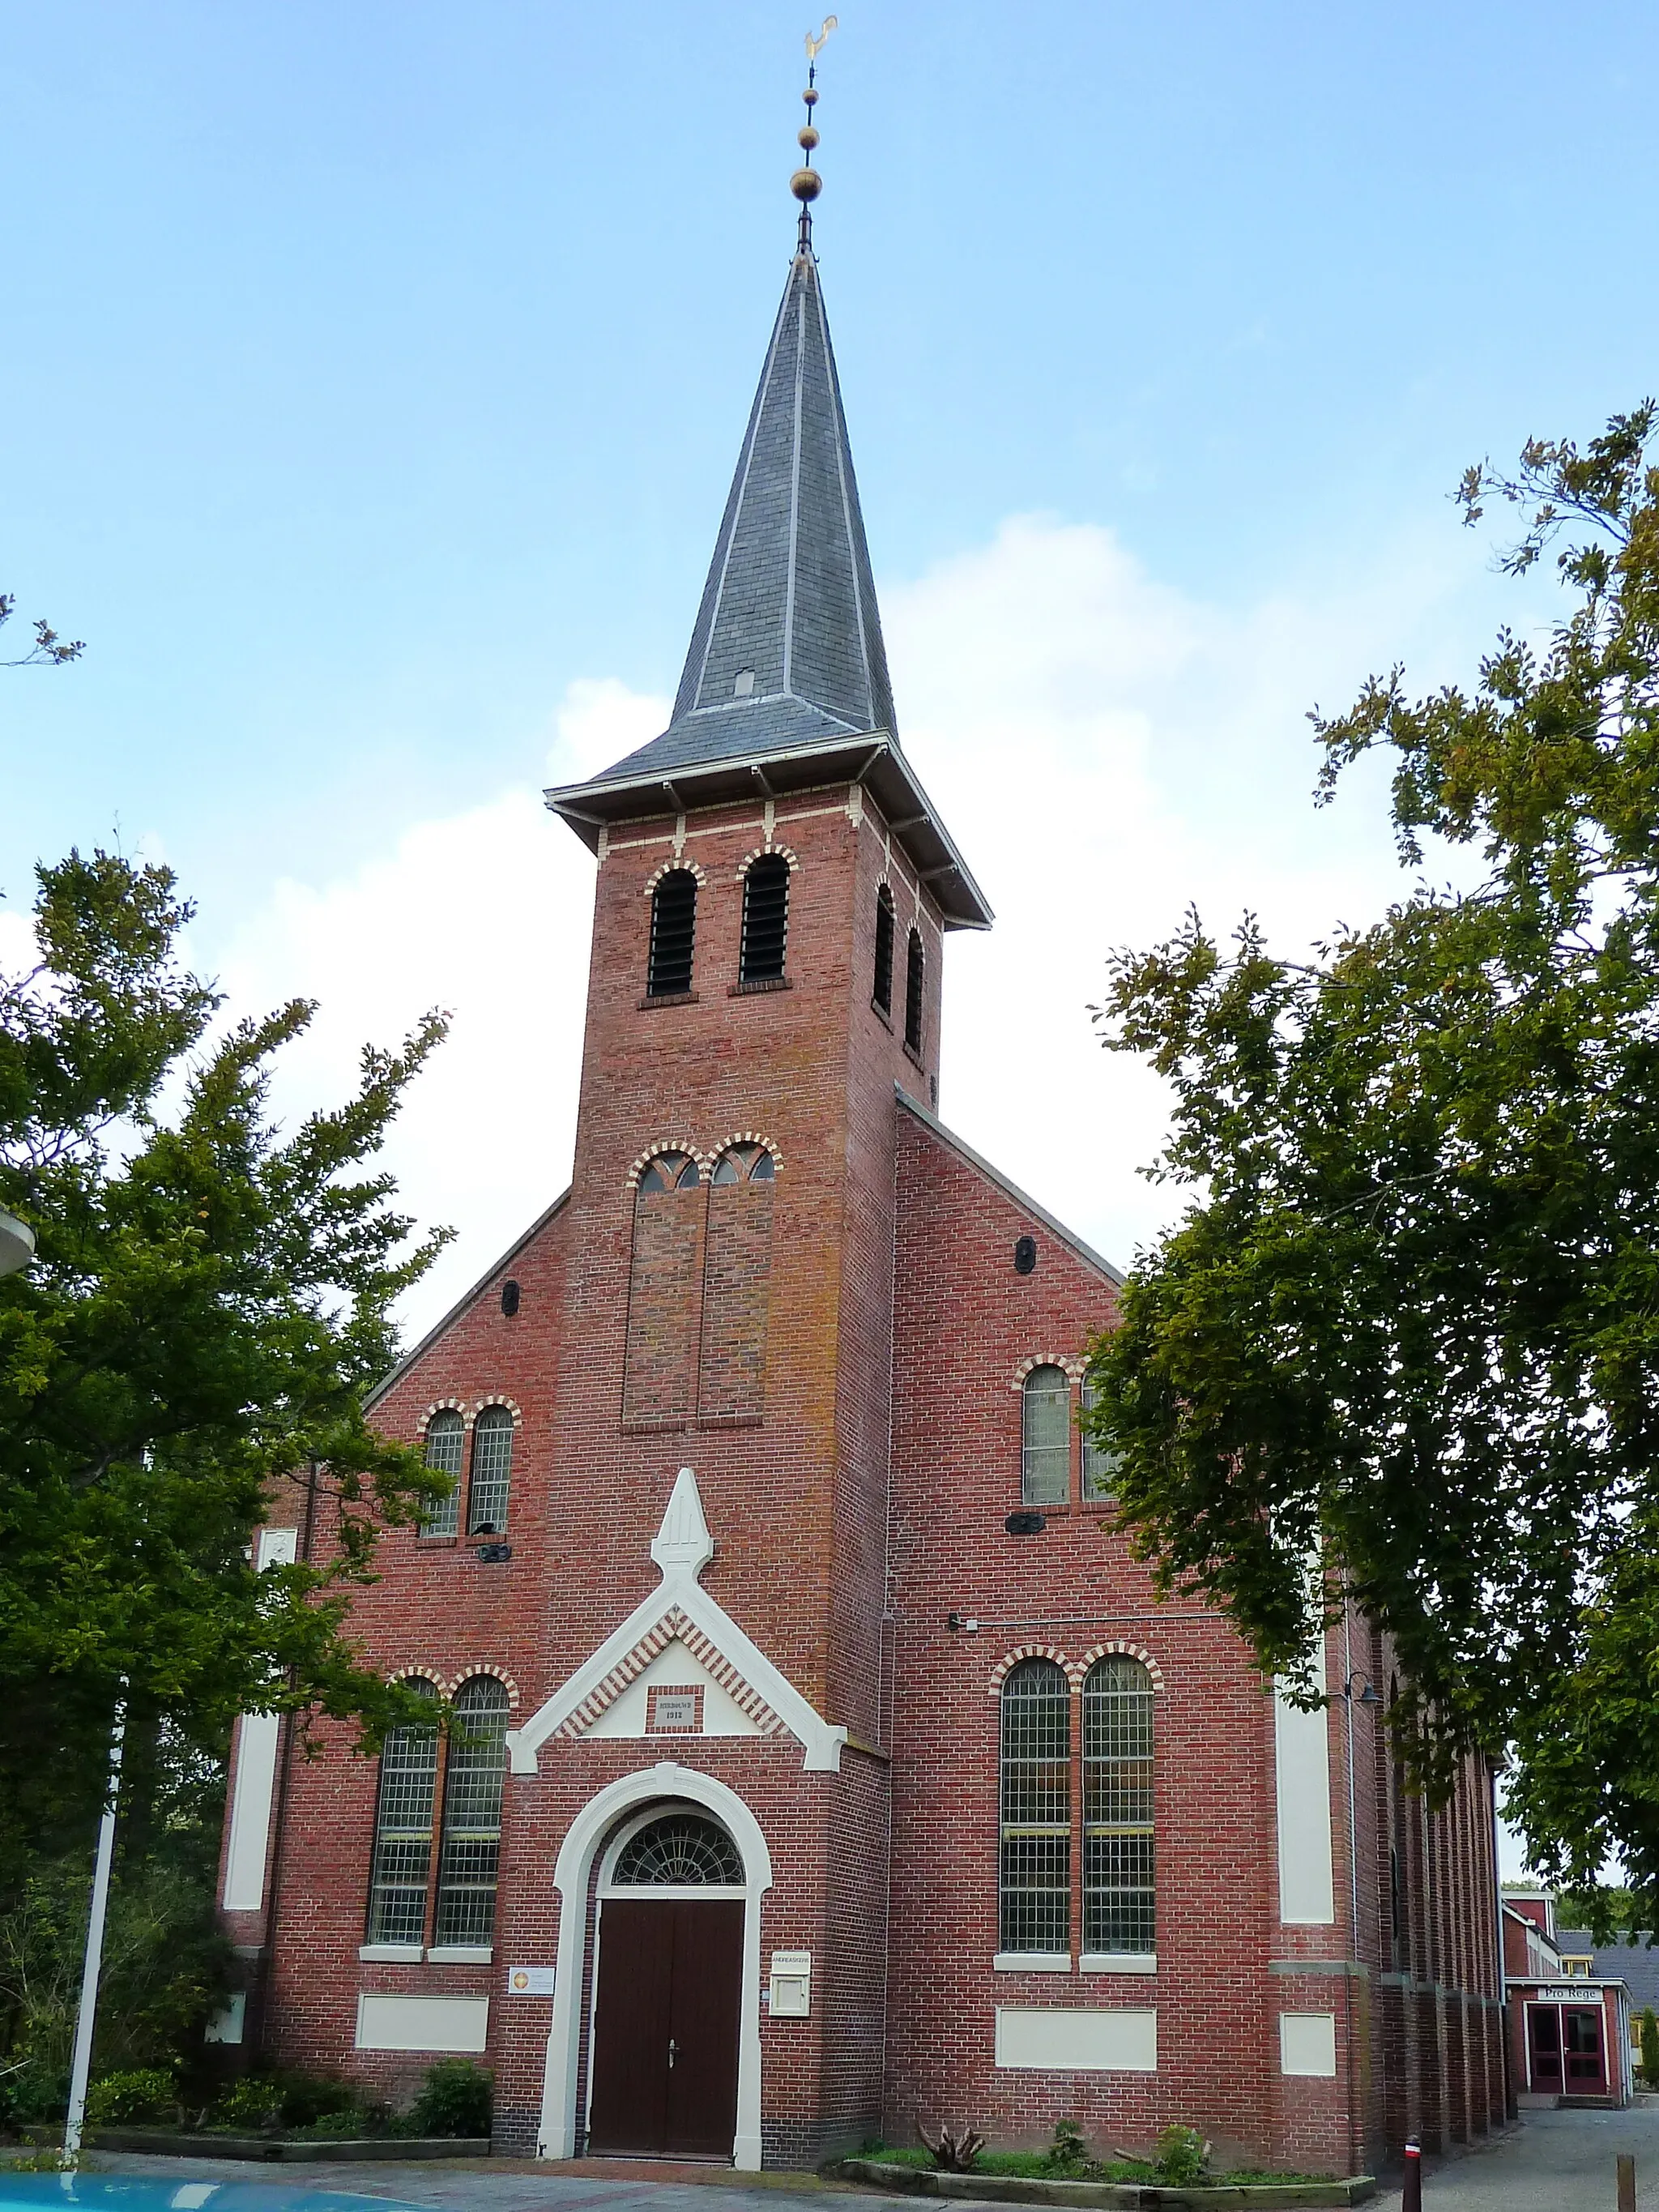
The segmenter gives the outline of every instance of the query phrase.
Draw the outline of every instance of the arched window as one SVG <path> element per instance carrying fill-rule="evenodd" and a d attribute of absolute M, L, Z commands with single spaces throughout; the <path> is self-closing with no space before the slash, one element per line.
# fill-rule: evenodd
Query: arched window
<path fill-rule="evenodd" d="M 1061 1367 L 1048 1364 L 1034 1367 L 1024 1378 L 1023 1403 L 1022 1500 L 1029 1504 L 1066 1504 L 1070 1500 L 1071 1394 L 1069 1379 Z"/>
<path fill-rule="evenodd" d="M 421 1524 L 422 1534 L 431 1537 L 456 1535 L 459 1525 L 459 1498 L 465 1441 L 465 1421 L 459 1411 L 444 1408 L 432 1415 L 426 1428 L 425 1466 L 453 1477 L 455 1485 L 449 1496 L 434 1506 Z"/>
<path fill-rule="evenodd" d="M 1035 1658 L 1020 1661 L 1006 1677 L 1000 1694 L 1000 1951 L 1013 1954 L 1070 1953 L 1071 1756 L 1069 1683 L 1062 1668 L 1049 1660 Z"/>
<path fill-rule="evenodd" d="M 755 1419 L 763 1414 L 775 1171 L 774 1158 L 765 1146 L 739 1143 L 723 1152 L 713 1171 L 707 1213 L 699 1364 L 698 1408 L 702 1419 Z"/>
<path fill-rule="evenodd" d="M 619 1856 L 612 1880 L 617 1886 L 673 1887 L 691 1886 L 742 1887 L 744 1878 L 741 1858 L 732 1840 L 722 1826 L 705 1814 L 672 1812 L 646 1824 L 629 1840 Z"/>
<path fill-rule="evenodd" d="M 1121 1461 L 1119 1453 L 1095 1443 L 1086 1425 L 1083 1429 L 1082 1466 L 1082 1493 L 1086 1502 L 1111 1502 L 1115 1496 L 1115 1476 Z M 1085 1380 L 1081 1390 L 1081 1408 L 1085 1416 L 1092 1411 L 1097 1398 L 1092 1384 Z"/>
<path fill-rule="evenodd" d="M 507 1755 L 505 1741 L 509 1706 L 507 1687 L 493 1676 L 477 1676 L 462 1684 L 453 1700 L 454 1716 L 445 1771 L 442 1832 L 434 1945 L 486 1945 L 493 1936 L 499 1862 L 501 1802 Z"/>
<path fill-rule="evenodd" d="M 432 1851 L 434 1804 L 439 1746 L 435 1719 L 431 1724 L 399 1725 L 387 1735 L 381 1755 L 368 1931 L 369 1942 L 418 1945 L 423 1942 Z M 417 1695 L 435 1698 L 434 1686 L 421 1678 L 413 1678 L 405 1686 Z"/>
<path fill-rule="evenodd" d="M 905 1022 L 905 1042 L 912 1052 L 920 1054 L 922 1048 L 925 966 L 923 946 L 920 931 L 914 927 L 909 933 L 908 952 Z"/>
<path fill-rule="evenodd" d="M 469 1503 L 469 1534 L 497 1535 L 507 1528 L 514 1420 L 508 1407 L 493 1404 L 482 1408 L 475 1421 Z"/>
<path fill-rule="evenodd" d="M 1155 1953 L 1153 1692 L 1148 1668 L 1133 1657 L 1115 1654 L 1098 1660 L 1086 1678 L 1083 1694 L 1084 1888 L 1084 1951 L 1088 1954 L 1134 1954 Z"/>
<path fill-rule="evenodd" d="M 654 1422 L 684 1420 L 691 1412 L 696 1385 L 698 1308 L 702 1265 L 704 1200 L 699 1163 L 689 1153 L 671 1151 L 653 1158 L 639 1177 L 634 1210 L 623 1407 L 624 1419 Z"/>
<path fill-rule="evenodd" d="M 894 902 L 888 884 L 883 884 L 878 887 L 876 910 L 872 1002 L 884 1014 L 890 1014 L 892 1005 L 893 965 L 896 927 Z"/>
<path fill-rule="evenodd" d="M 647 978 L 647 996 L 657 997 L 688 993 L 692 984 L 697 879 L 690 868 L 673 868 L 663 876 L 653 890 L 650 943 Z"/>
<path fill-rule="evenodd" d="M 749 867 L 744 881 L 739 981 L 745 983 L 780 980 L 784 977 L 790 871 L 788 861 L 780 854 L 763 854 Z"/>

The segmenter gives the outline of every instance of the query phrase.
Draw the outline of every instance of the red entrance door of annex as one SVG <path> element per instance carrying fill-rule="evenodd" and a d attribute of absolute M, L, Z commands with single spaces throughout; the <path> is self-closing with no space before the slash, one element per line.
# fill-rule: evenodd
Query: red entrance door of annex
<path fill-rule="evenodd" d="M 601 1904 L 588 2147 L 590 2154 L 730 2158 L 734 2140 L 744 1903 L 741 1900 L 611 1898 Z"/>
<path fill-rule="evenodd" d="M 1607 2094 L 1607 2077 L 1601 2007 L 1575 2007 L 1530 2002 L 1527 2008 L 1532 2087 L 1534 2091 L 1595 2096 Z"/>

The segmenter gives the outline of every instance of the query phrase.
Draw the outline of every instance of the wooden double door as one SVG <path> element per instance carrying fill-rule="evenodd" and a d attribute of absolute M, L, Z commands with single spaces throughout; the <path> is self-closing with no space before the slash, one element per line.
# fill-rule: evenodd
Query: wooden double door
<path fill-rule="evenodd" d="M 589 2154 L 731 2158 L 735 2132 L 744 1904 L 743 1900 L 642 1898 L 605 1898 L 600 1906 L 598 1979 L 594 2009 L 588 2147 Z"/>
<path fill-rule="evenodd" d="M 1536 2092 L 1604 2095 L 1609 2087 L 1601 2006 L 1579 2008 L 1536 2002 L 1527 2005 L 1532 2088 Z"/>

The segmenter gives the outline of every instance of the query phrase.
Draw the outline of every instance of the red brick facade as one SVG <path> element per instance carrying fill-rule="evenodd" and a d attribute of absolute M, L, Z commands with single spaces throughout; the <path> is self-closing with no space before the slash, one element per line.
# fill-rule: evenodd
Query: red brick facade
<path fill-rule="evenodd" d="M 739 2162 L 799 2165 L 944 2121 L 1029 2142 L 1074 2118 L 1096 2144 L 1141 2144 L 1176 2120 L 1260 2162 L 1340 2172 L 1376 2161 L 1414 2130 L 1429 2147 L 1484 2133 L 1506 2110 L 1490 1776 L 1473 1765 L 1453 1807 L 1432 1817 L 1401 1789 L 1361 1685 L 1388 1692 L 1389 1656 L 1362 1622 L 1330 1639 L 1330 1711 L 1307 1722 L 1280 1708 L 1220 1619 L 1188 1602 L 1158 1604 L 1101 1498 L 1085 1499 L 1074 1428 L 1068 1495 L 1020 1534 L 1024 1378 L 1038 1364 L 1079 1377 L 1089 1340 L 1113 1324 L 1116 1278 L 1104 1263 L 951 1136 L 935 1120 L 944 930 L 986 915 L 925 799 L 908 816 L 893 793 L 908 770 L 880 731 L 815 779 L 787 749 L 697 804 L 668 775 L 603 819 L 572 1188 L 401 1367 L 377 1402 L 387 1433 L 417 1441 L 434 1411 L 507 1404 L 515 1418 L 506 1528 L 471 1537 L 464 1477 L 457 1535 L 389 1534 L 353 1625 L 378 1665 L 455 1687 L 488 1672 L 511 1698 L 495 1925 L 489 1942 L 434 1947 L 432 1893 L 399 1943 L 368 1940 L 379 1773 L 331 1729 L 320 1759 L 277 1759 L 268 1820 L 252 1782 L 227 1854 L 228 1925 L 255 1960 L 250 2034 L 268 2052 L 407 2093 L 437 2050 L 476 2047 L 495 2074 L 499 2147 L 564 2156 L 584 2142 L 604 1896 L 620 1844 L 653 1806 L 690 1806 L 726 1829 L 744 1866 L 744 1943 L 733 2150 Z M 1070 1804 L 1084 1813 L 1079 1722 L 1092 1668 L 1126 1655 L 1152 1689 L 1155 1949 L 1088 1955 L 1081 1944 L 1089 1839 L 1074 1823 L 1065 1951 L 1003 1953 L 999 1930 L 1000 1719 L 1010 1668 L 1033 1656 L 1063 1670 L 1072 1717 Z M 790 861 L 785 975 L 739 981 L 744 868 L 769 849 Z M 653 887 L 674 866 L 697 876 L 692 988 L 647 994 Z M 877 915 L 885 890 L 896 951 L 889 1009 L 877 1005 Z M 905 1042 L 911 931 L 922 952 L 920 1050 Z"/>

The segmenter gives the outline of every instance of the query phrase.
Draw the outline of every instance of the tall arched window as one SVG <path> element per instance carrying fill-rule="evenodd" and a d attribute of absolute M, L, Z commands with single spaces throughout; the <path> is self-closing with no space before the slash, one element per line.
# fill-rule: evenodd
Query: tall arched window
<path fill-rule="evenodd" d="M 697 880 L 690 868 L 673 868 L 659 878 L 653 891 L 647 995 L 659 997 L 690 992 L 692 983 Z"/>
<path fill-rule="evenodd" d="M 920 931 L 913 927 L 908 936 L 905 1019 L 905 1042 L 911 1051 L 919 1054 L 922 1049 L 925 971 L 924 951 Z"/>
<path fill-rule="evenodd" d="M 1065 1370 L 1057 1365 L 1047 1364 L 1032 1368 L 1024 1379 L 1023 1398 L 1022 1500 L 1030 1504 L 1064 1504 L 1069 1503 L 1072 1431 L 1070 1381 Z"/>
<path fill-rule="evenodd" d="M 432 1851 L 434 1806 L 439 1748 L 436 1721 L 429 1724 L 402 1725 L 387 1735 L 381 1756 L 368 1932 L 369 1942 L 418 1945 L 423 1942 Z M 416 1677 L 405 1684 L 416 1694 L 435 1698 L 434 1686 Z"/>
<path fill-rule="evenodd" d="M 1082 1465 L 1082 1494 L 1086 1502 L 1109 1502 L 1115 1498 L 1116 1473 L 1120 1462 L 1120 1454 L 1094 1442 L 1086 1425 L 1083 1428 Z M 1085 1379 L 1081 1390 L 1081 1409 L 1085 1416 L 1092 1411 L 1095 1402 L 1094 1387 Z"/>
<path fill-rule="evenodd" d="M 1133 1657 L 1115 1654 L 1097 1661 L 1086 1677 L 1083 1695 L 1084 1891 L 1084 1950 L 1086 1954 L 1130 1954 L 1155 1953 L 1153 1692 L 1149 1670 Z"/>
<path fill-rule="evenodd" d="M 492 1676 L 477 1676 L 463 1684 L 453 1698 L 454 1718 L 446 1763 L 441 1846 L 434 1942 L 435 1945 L 488 1945 L 493 1936 L 499 1864 L 501 1820 L 509 1701 L 506 1686 Z"/>
<path fill-rule="evenodd" d="M 745 983 L 780 980 L 784 977 L 790 871 L 788 861 L 778 854 L 762 854 L 749 868 L 744 881 L 739 981 Z"/>
<path fill-rule="evenodd" d="M 872 1002 L 883 1013 L 890 1014 L 892 1005 L 893 968 L 896 923 L 894 904 L 889 886 L 884 883 L 878 887 L 876 910 Z"/>
<path fill-rule="evenodd" d="M 465 1443 L 465 1421 L 459 1411 L 444 1408 L 433 1414 L 427 1426 L 424 1458 L 426 1466 L 453 1477 L 455 1485 L 449 1496 L 433 1507 L 422 1523 L 422 1533 L 430 1537 L 456 1535 L 459 1525 L 459 1499 Z"/>
<path fill-rule="evenodd" d="M 738 1144 L 722 1152 L 711 1177 L 706 1227 L 698 1395 L 698 1412 L 703 1419 L 757 1418 L 763 1413 L 775 1170 L 774 1157 L 763 1145 Z"/>
<path fill-rule="evenodd" d="M 684 1419 L 691 1410 L 695 1386 L 699 1293 L 702 1267 L 704 1204 L 700 1164 L 688 1152 L 659 1153 L 639 1176 L 635 1204 L 624 1374 L 623 1416 L 629 1421 L 667 1422 Z"/>
<path fill-rule="evenodd" d="M 1061 1667 L 1049 1660 L 1030 1657 L 1010 1669 L 1000 1694 L 1000 1951 L 1015 1954 L 1070 1953 L 1071 1764 L 1069 1682 Z"/>
<path fill-rule="evenodd" d="M 484 1406 L 475 1421 L 469 1503 L 469 1534 L 501 1534 L 507 1526 L 514 1421 L 510 1409 L 503 1405 Z"/>

